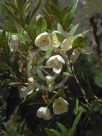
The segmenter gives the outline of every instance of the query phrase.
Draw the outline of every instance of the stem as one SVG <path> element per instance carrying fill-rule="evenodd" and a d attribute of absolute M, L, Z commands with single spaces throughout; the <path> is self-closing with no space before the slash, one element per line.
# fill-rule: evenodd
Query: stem
<path fill-rule="evenodd" d="M 98 100 L 96 101 L 100 102 L 99 98 L 95 95 L 94 95 L 91 87 L 89 83 L 89 81 L 87 81 L 83 73 L 82 76 L 90 91 L 89 93 L 96 99 L 94 100 Z"/>
<path fill-rule="evenodd" d="M 76 81 L 77 85 L 78 84 L 81 91 L 83 95 L 84 99 L 86 102 L 87 103 L 89 103 L 87 99 L 85 94 L 85 90 L 82 88 L 80 83 L 75 73 L 74 68 L 70 62 L 70 60 L 68 56 L 69 61 L 70 69 L 71 67 L 71 72 Z"/>

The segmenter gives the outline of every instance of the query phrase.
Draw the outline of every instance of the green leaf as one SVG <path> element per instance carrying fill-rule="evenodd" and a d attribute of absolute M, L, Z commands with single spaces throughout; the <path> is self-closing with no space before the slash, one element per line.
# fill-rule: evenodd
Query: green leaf
<path fill-rule="evenodd" d="M 57 23 L 57 30 L 62 33 L 64 31 L 62 25 L 59 23 Z"/>
<path fill-rule="evenodd" d="M 51 129 L 45 128 L 46 134 L 49 136 L 61 136 L 61 133 L 53 129 Z"/>
<path fill-rule="evenodd" d="M 23 4 L 22 0 L 16 0 L 16 1 L 17 6 L 20 12 L 21 10 L 22 12 Z"/>
<path fill-rule="evenodd" d="M 102 87 L 102 70 L 100 69 L 96 69 L 94 73 L 95 73 L 94 80 L 95 84 L 99 87 Z"/>
<path fill-rule="evenodd" d="M 86 34 L 91 30 L 87 29 L 89 30 L 86 30 L 80 33 L 84 36 L 86 36 Z"/>
<path fill-rule="evenodd" d="M 36 33 L 37 35 L 47 30 L 47 23 L 44 17 L 40 17 L 37 22 L 36 27 Z"/>
<path fill-rule="evenodd" d="M 67 129 L 63 124 L 59 123 L 57 123 L 57 124 L 61 131 L 63 135 L 64 136 L 68 136 L 69 134 Z"/>
<path fill-rule="evenodd" d="M 68 6 L 62 9 L 62 14 L 64 15 L 69 12 L 70 8 Z"/>
<path fill-rule="evenodd" d="M 77 8 L 78 4 L 78 1 L 80 0 L 74 0 L 74 3 L 72 7 L 71 12 L 72 16 L 73 16 Z"/>
<path fill-rule="evenodd" d="M 16 33 L 17 31 L 17 29 L 14 23 L 12 23 L 8 20 L 6 20 L 4 21 L 5 25 L 5 26 L 7 30 L 8 31 L 12 33 Z"/>
<path fill-rule="evenodd" d="M 73 42 L 72 47 L 74 48 L 81 47 L 81 48 L 86 46 L 87 44 L 87 40 L 81 35 L 78 36 L 78 38 L 77 36 Z"/>
<path fill-rule="evenodd" d="M 4 7 L 9 14 L 12 18 L 13 19 L 17 22 L 20 23 L 20 20 L 15 16 L 10 7 L 4 4 Z"/>
<path fill-rule="evenodd" d="M 57 5 L 51 3 L 50 5 L 51 11 L 51 12 L 53 15 L 61 25 L 63 20 L 62 19 L 62 15 L 63 17 L 62 13 L 58 7 L 59 6 L 55 6 Z"/>
<path fill-rule="evenodd" d="M 31 2 L 31 0 L 27 0 L 23 6 L 22 12 L 25 12 L 28 8 Z"/>
<path fill-rule="evenodd" d="M 39 68 L 37 68 L 37 72 L 39 77 L 41 78 L 39 79 L 45 80 L 45 77 L 41 69 Z"/>
<path fill-rule="evenodd" d="M 33 8 L 29 13 L 29 23 L 31 21 L 34 15 L 37 11 L 40 5 L 41 1 L 42 0 L 38 0 L 36 4 Z"/>
<path fill-rule="evenodd" d="M 72 127 L 69 133 L 69 136 L 74 136 L 76 129 L 81 117 L 82 113 L 82 111 L 80 111 L 76 117 Z"/>
<path fill-rule="evenodd" d="M 65 14 L 63 21 L 63 27 L 66 28 L 67 27 L 68 28 L 70 24 L 71 20 L 71 15 L 69 11 L 67 14 Z"/>
<path fill-rule="evenodd" d="M 18 34 L 19 39 L 21 44 L 26 45 L 27 45 L 28 40 L 27 37 L 26 38 L 23 34 L 19 33 L 21 34 Z"/>
<path fill-rule="evenodd" d="M 72 36 L 74 36 L 79 26 L 79 24 L 78 24 L 73 27 L 72 28 L 69 32 Z"/>
<path fill-rule="evenodd" d="M 68 13 L 67 11 L 63 19 L 63 26 L 68 28 L 75 15 L 76 10 L 78 5 L 78 0 L 74 0 L 74 3 L 72 7 Z"/>
<path fill-rule="evenodd" d="M 51 46 L 49 46 L 47 50 L 45 55 L 47 59 L 48 58 L 50 57 L 52 53 L 54 48 Z"/>
<path fill-rule="evenodd" d="M 75 111 L 75 114 L 78 114 L 79 105 L 79 101 L 80 100 L 76 99 Z"/>
<path fill-rule="evenodd" d="M 19 11 L 17 6 L 14 4 L 10 2 L 7 2 L 7 6 L 8 4 L 10 8 L 11 7 L 14 11 L 18 12 Z"/>
<path fill-rule="evenodd" d="M 32 41 L 34 42 L 35 36 L 36 38 L 35 29 L 31 26 L 27 25 L 26 24 L 25 29 L 28 33 Z"/>

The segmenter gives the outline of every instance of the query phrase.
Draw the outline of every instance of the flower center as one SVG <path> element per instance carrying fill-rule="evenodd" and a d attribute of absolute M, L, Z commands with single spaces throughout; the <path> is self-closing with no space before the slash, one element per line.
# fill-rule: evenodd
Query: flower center
<path fill-rule="evenodd" d="M 52 61 L 52 65 L 57 68 L 59 67 L 60 63 L 57 59 L 56 59 Z"/>
<path fill-rule="evenodd" d="M 41 40 L 40 44 L 45 46 L 45 45 L 49 44 L 49 39 L 44 37 L 41 39 Z"/>
<path fill-rule="evenodd" d="M 58 106 L 61 106 L 63 104 L 60 102 L 58 102 Z"/>

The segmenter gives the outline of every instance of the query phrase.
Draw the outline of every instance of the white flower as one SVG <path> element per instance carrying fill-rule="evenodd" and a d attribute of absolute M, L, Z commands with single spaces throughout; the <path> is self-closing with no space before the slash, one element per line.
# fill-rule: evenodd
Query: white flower
<path fill-rule="evenodd" d="M 53 31 L 51 35 L 51 45 L 56 48 L 58 48 L 60 46 L 63 39 L 63 35 L 58 31 Z"/>
<path fill-rule="evenodd" d="M 35 88 L 35 85 L 31 85 L 33 86 L 24 87 L 24 86 L 20 88 L 20 96 L 24 98 L 25 98 L 33 92 Z"/>
<path fill-rule="evenodd" d="M 65 51 L 70 51 L 68 50 L 72 49 L 72 45 L 74 38 L 73 37 L 69 35 L 66 39 L 62 42 L 61 49 Z"/>
<path fill-rule="evenodd" d="M 36 37 L 35 41 L 35 45 L 41 49 L 41 50 L 45 51 L 49 48 L 47 47 L 51 45 L 51 41 L 50 36 L 47 32 L 45 32 L 40 34 Z"/>
<path fill-rule="evenodd" d="M 75 63 L 77 60 L 80 54 L 80 52 L 76 50 L 74 50 L 71 55 L 70 57 L 70 61 L 73 63 Z"/>
<path fill-rule="evenodd" d="M 61 97 L 60 97 L 56 99 L 55 100 L 53 104 L 53 109 L 54 113 L 59 114 L 60 114 L 64 113 L 68 111 L 68 102 Z"/>
<path fill-rule="evenodd" d="M 50 57 L 46 63 L 49 68 L 53 68 L 53 72 L 57 73 L 58 74 L 61 72 L 62 68 L 62 64 L 66 63 L 65 62 L 63 58 L 59 55 L 55 55 L 55 56 Z"/>
<path fill-rule="evenodd" d="M 40 118 L 47 120 L 50 120 L 51 118 L 50 110 L 46 107 L 40 107 L 37 112 L 37 117 Z"/>
<path fill-rule="evenodd" d="M 24 83 L 27 85 L 26 87 L 24 86 L 20 88 L 20 93 L 21 97 L 25 98 L 32 93 L 33 93 L 34 89 L 35 91 L 36 86 L 35 79 L 34 81 L 33 77 L 29 77 L 28 79 L 28 83 Z"/>
<path fill-rule="evenodd" d="M 76 62 L 80 54 L 81 53 L 85 54 L 89 54 L 93 53 L 93 49 L 92 48 L 87 46 L 87 47 L 82 48 L 78 47 L 74 49 L 70 57 L 71 62 L 74 63 Z"/>
<path fill-rule="evenodd" d="M 18 50 L 19 46 L 19 39 L 17 35 L 11 35 L 10 38 L 10 44 L 9 42 L 11 51 L 16 52 Z"/>

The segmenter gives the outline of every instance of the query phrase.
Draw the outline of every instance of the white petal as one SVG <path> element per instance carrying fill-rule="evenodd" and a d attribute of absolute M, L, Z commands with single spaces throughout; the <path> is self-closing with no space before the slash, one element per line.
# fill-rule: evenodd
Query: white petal
<path fill-rule="evenodd" d="M 61 44 L 61 43 L 63 36 L 59 31 L 53 31 L 51 35 L 51 41 L 52 41 L 51 45 L 56 48 L 58 48 Z"/>
<path fill-rule="evenodd" d="M 52 84 L 54 81 L 54 77 L 52 76 L 46 76 L 46 80 L 48 84 Z"/>
<path fill-rule="evenodd" d="M 37 117 L 42 118 L 46 120 L 50 120 L 51 118 L 50 110 L 46 107 L 40 107 L 37 112 Z"/>
<path fill-rule="evenodd" d="M 56 64 L 57 63 L 58 65 L 59 62 L 56 56 L 58 55 L 56 55 L 51 57 L 50 57 L 46 63 L 46 64 L 49 68 L 53 68 Z"/>
<path fill-rule="evenodd" d="M 46 76 L 46 81 L 49 88 L 49 92 L 50 91 L 54 83 L 54 77 L 52 76 Z"/>
<path fill-rule="evenodd" d="M 39 20 L 39 18 L 44 17 L 40 14 L 39 13 L 36 17 L 36 20 Z"/>
<path fill-rule="evenodd" d="M 77 60 L 80 54 L 81 53 L 77 51 L 73 51 L 72 55 L 70 57 L 70 61 L 71 59 L 72 63 L 75 63 Z"/>
<path fill-rule="evenodd" d="M 50 35 L 46 32 L 40 34 L 36 37 L 35 41 L 35 45 L 38 47 L 40 47 L 40 49 L 44 51 L 47 50 L 47 47 L 50 46 L 51 42 Z"/>
<path fill-rule="evenodd" d="M 46 64 L 49 68 L 53 68 L 53 71 L 58 74 L 59 73 L 61 72 L 62 68 L 62 62 L 64 65 L 65 62 L 63 58 L 59 55 L 55 55 L 55 56 L 50 57 L 48 61 L 47 60 Z"/>
<path fill-rule="evenodd" d="M 62 42 L 61 49 L 65 51 L 70 51 L 68 50 L 72 49 L 72 43 L 68 40 L 70 39 L 66 39 Z"/>
<path fill-rule="evenodd" d="M 49 61 L 52 61 L 56 59 L 62 63 L 65 63 L 64 59 L 59 55 L 55 55 L 51 57 L 50 56 Z"/>
<path fill-rule="evenodd" d="M 58 55 L 56 55 L 56 57 L 61 63 L 65 64 L 65 62 L 62 56 Z"/>
<path fill-rule="evenodd" d="M 51 61 L 55 59 L 56 59 L 56 55 L 52 56 L 49 58 L 49 61 Z"/>
<path fill-rule="evenodd" d="M 64 113 L 68 111 L 68 102 L 61 97 L 60 97 L 58 98 L 57 98 L 53 104 L 53 109 L 54 113 L 59 114 L 60 114 Z"/>
<path fill-rule="evenodd" d="M 53 72 L 56 72 L 54 73 L 59 74 L 61 72 L 62 68 L 62 63 L 58 68 L 54 67 L 53 68 Z"/>

